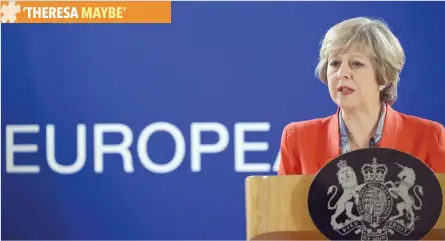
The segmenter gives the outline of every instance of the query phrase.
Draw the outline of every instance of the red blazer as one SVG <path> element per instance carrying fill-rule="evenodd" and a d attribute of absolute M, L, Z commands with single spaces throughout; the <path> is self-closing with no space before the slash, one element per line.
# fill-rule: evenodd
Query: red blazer
<path fill-rule="evenodd" d="M 339 123 L 338 119 L 339 111 L 337 113 L 328 117 L 291 123 L 284 128 L 282 137 L 280 150 L 281 158 L 278 174 L 282 175 L 305 174 L 316 174 L 320 168 L 340 154 L 340 142 Z M 409 115 L 403 114 L 392 109 L 390 105 L 387 105 L 387 110 L 382 137 L 379 144 L 380 147 L 395 149 L 409 154 L 419 159 L 425 163 L 436 173 L 445 173 L 445 131 L 444 126 L 439 123 Z"/>

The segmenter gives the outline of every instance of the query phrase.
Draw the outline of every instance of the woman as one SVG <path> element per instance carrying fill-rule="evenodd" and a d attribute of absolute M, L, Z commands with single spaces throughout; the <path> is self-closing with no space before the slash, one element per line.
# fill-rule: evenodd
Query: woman
<path fill-rule="evenodd" d="M 436 173 L 445 173 L 445 128 L 439 123 L 400 113 L 395 110 L 390 106 L 397 100 L 397 87 L 400 73 L 405 61 L 405 56 L 399 41 L 382 21 L 360 17 L 344 21 L 334 26 L 326 33 L 320 52 L 320 60 L 316 70 L 317 77 L 323 82 L 327 84 L 331 98 L 339 107 L 337 113 L 329 117 L 291 123 L 284 128 L 281 143 L 281 160 L 278 175 L 305 174 L 314 174 L 329 161 L 343 153 L 372 146 L 395 149 L 410 154 L 423 161 Z"/>

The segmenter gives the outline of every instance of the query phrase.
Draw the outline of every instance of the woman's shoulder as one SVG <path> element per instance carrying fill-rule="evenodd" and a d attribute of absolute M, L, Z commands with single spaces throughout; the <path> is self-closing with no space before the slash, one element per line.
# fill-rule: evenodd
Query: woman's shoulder
<path fill-rule="evenodd" d="M 430 141 L 428 145 L 435 146 L 439 146 L 445 150 L 445 130 L 444 125 L 439 122 L 413 115 L 398 112 L 398 130 L 403 132 L 407 132 L 412 134 L 415 136 L 422 137 L 426 140 Z"/>
<path fill-rule="evenodd" d="M 444 125 L 436 121 L 435 121 L 417 116 L 399 112 L 400 119 L 401 119 L 404 126 L 405 127 L 410 128 L 414 128 L 426 130 L 430 130 L 434 132 L 443 132 L 444 130 Z"/>

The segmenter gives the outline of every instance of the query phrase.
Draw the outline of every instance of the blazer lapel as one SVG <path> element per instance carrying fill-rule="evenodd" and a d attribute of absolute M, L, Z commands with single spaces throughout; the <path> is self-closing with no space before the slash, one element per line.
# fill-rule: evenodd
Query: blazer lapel
<path fill-rule="evenodd" d="M 324 159 L 325 161 L 324 165 L 325 164 L 330 161 L 336 157 L 340 155 L 340 143 L 339 122 L 339 109 L 340 111 L 339 107 L 336 114 L 332 115 L 330 119 L 328 121 L 328 127 L 326 147 L 326 155 Z"/>
<path fill-rule="evenodd" d="M 386 109 L 387 111 L 384 123 L 381 142 L 379 146 L 383 148 L 388 148 L 395 149 L 396 141 L 396 137 L 398 134 L 400 126 L 399 116 L 397 112 L 388 104 L 386 104 Z"/>

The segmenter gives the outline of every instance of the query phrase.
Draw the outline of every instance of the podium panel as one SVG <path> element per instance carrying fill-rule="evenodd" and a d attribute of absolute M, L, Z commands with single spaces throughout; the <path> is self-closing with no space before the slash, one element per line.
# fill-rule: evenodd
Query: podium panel
<path fill-rule="evenodd" d="M 247 240 L 328 240 L 316 227 L 310 216 L 308 206 L 308 198 L 309 188 L 315 175 L 288 175 L 286 176 L 253 176 L 247 177 L 245 181 L 246 195 Z M 445 240 L 445 204 L 443 204 L 441 214 L 435 226 L 422 240 Z M 441 186 L 442 193 L 445 193 L 445 174 L 436 174 Z M 330 218 L 327 214 L 326 219 Z"/>

